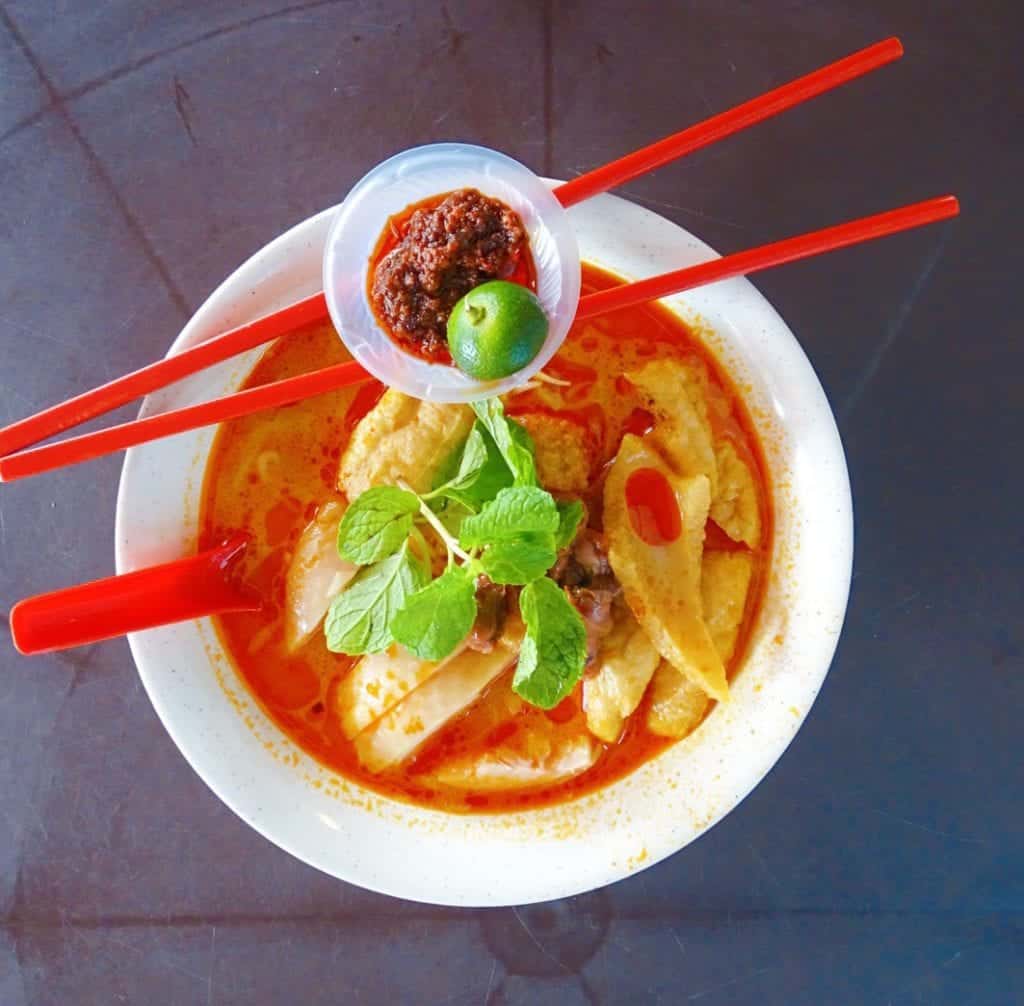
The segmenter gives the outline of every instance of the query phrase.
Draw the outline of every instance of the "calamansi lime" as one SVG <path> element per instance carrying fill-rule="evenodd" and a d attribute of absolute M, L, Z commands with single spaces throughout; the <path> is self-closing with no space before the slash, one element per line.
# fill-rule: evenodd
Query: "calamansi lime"
<path fill-rule="evenodd" d="M 476 287 L 459 300 L 452 310 L 447 325 L 448 342 L 453 360 L 464 373 L 478 380 L 487 381 L 506 377 L 522 369 L 537 355 L 547 337 L 548 321 L 538 298 L 526 287 L 506 281 L 491 281 Z"/>

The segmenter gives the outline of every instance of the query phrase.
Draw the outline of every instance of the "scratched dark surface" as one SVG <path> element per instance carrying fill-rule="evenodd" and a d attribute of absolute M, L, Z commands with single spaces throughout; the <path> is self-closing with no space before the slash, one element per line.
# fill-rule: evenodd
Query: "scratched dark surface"
<path fill-rule="evenodd" d="M 337 200 L 366 169 L 394 150 L 430 140 L 465 139 L 499 147 L 545 173 L 568 177 L 886 35 L 902 34 L 909 51 L 902 63 L 629 186 L 626 193 L 728 250 L 950 190 L 963 199 L 960 221 L 765 275 L 756 281 L 803 341 L 836 410 L 849 456 L 858 518 L 855 580 L 846 629 L 828 682 L 802 732 L 764 784 L 707 836 L 658 867 L 593 895 L 515 911 L 445 911 L 379 897 L 325 877 L 270 846 L 217 801 L 176 752 L 142 693 L 124 642 L 27 662 L 0 639 L 0 1004 L 532 1003 L 1009 1004 L 1024 1001 L 1024 895 L 1022 521 L 1021 181 L 1024 177 L 1023 17 L 1015 0 L 967 5 L 948 0 L 642 3 L 418 3 L 0 0 L 0 422 L 8 421 L 160 355 L 191 312 L 231 269 L 283 229 Z M 0 490 L 0 612 L 27 594 L 110 573 L 117 458 Z"/>

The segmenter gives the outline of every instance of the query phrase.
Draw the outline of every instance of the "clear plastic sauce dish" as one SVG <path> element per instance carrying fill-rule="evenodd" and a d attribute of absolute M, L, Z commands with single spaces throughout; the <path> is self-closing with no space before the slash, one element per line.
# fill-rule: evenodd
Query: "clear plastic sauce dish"
<path fill-rule="evenodd" d="M 353 358 L 380 381 L 409 395 L 440 402 L 467 402 L 504 393 L 525 382 L 548 363 L 565 339 L 575 315 L 580 295 L 580 258 L 575 233 L 564 209 L 545 182 L 516 160 L 489 148 L 457 143 L 441 143 L 409 149 L 381 163 L 356 184 L 341 204 L 327 237 L 323 265 L 324 290 L 332 321 Z M 452 365 L 428 362 L 399 347 L 377 318 L 367 297 L 374 254 L 389 219 L 412 205 L 460 189 L 473 189 L 502 202 L 518 213 L 526 232 L 536 275 L 536 294 L 548 319 L 548 335 L 536 356 L 524 368 L 501 380 L 482 382 L 471 378 Z"/>

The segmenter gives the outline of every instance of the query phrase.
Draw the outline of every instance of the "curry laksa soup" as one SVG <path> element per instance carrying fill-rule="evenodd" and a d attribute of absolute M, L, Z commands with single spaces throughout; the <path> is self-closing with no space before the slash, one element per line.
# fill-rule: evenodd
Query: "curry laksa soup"
<path fill-rule="evenodd" d="M 763 456 L 743 403 L 730 379 L 682 321 L 662 306 L 647 305 L 576 324 L 546 371 L 515 393 L 472 406 L 418 401 L 372 381 L 224 426 L 208 461 L 201 516 L 203 548 L 242 528 L 253 536 L 242 573 L 266 598 L 262 611 L 217 617 L 216 628 L 240 675 L 280 730 L 331 770 L 387 796 L 446 811 L 507 811 L 567 801 L 610 784 L 696 729 L 715 703 L 729 700 L 729 681 L 740 671 L 767 579 L 772 537 L 770 496 Z M 283 339 L 263 356 L 247 383 L 254 387 L 345 359 L 345 349 L 326 323 Z M 582 279 L 587 292 L 614 286 L 615 279 L 585 264 Z"/>

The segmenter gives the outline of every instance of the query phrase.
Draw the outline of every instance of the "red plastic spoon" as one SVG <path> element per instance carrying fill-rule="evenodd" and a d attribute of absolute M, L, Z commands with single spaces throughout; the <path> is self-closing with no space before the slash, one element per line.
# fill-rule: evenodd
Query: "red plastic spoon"
<path fill-rule="evenodd" d="M 20 653 L 29 655 L 89 644 L 135 631 L 226 612 L 259 610 L 263 602 L 258 593 L 237 580 L 235 568 L 250 540 L 248 535 L 239 533 L 217 547 L 191 557 L 25 599 L 15 605 L 9 616 L 13 643 Z"/>

